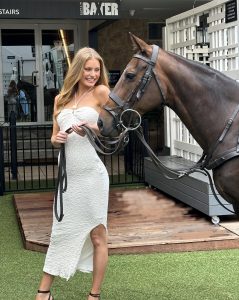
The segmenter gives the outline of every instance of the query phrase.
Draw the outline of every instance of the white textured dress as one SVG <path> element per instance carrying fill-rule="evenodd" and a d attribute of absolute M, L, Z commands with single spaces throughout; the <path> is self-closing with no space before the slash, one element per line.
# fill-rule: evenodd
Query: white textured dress
<path fill-rule="evenodd" d="M 67 191 L 63 193 L 63 198 L 64 216 L 62 221 L 58 222 L 53 214 L 53 223 L 51 237 L 43 271 L 53 275 L 62 277 L 68 279 L 75 274 L 77 270 L 84 272 L 91 272 L 93 269 L 93 247 L 90 236 L 91 230 L 102 223 L 107 229 L 108 194 L 109 190 L 109 181 L 108 174 L 104 165 L 86 136 L 82 137 L 74 132 L 68 135 L 68 137 L 65 147 L 67 179 L 68 180 Z M 77 109 L 63 109 L 58 116 L 57 121 L 61 130 L 65 131 L 72 125 L 84 120 L 94 123 L 98 120 L 98 113 L 94 108 L 85 106 Z"/>

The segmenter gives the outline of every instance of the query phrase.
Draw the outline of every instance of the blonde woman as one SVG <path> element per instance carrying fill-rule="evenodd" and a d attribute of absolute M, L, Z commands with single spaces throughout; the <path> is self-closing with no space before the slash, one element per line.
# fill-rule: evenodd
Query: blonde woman
<path fill-rule="evenodd" d="M 93 272 L 92 287 L 87 300 L 99 300 L 101 287 L 105 273 L 108 259 L 107 236 L 107 217 L 109 184 L 108 175 L 105 167 L 79 125 L 86 124 L 96 131 L 98 130 L 97 121 L 99 112 L 108 99 L 109 92 L 107 72 L 103 60 L 95 50 L 86 47 L 79 50 L 75 56 L 65 78 L 63 87 L 59 95 L 55 98 L 53 129 L 51 141 L 54 146 L 58 147 L 63 143 L 65 144 L 66 166 L 68 183 L 67 190 L 63 195 L 64 207 L 64 218 L 60 223 L 53 217 L 52 233 L 43 271 L 43 275 L 35 300 L 53 300 L 50 290 L 55 276 L 59 276 L 68 280 L 76 271 Z M 65 133 L 68 128 L 72 128 L 71 133 Z"/>

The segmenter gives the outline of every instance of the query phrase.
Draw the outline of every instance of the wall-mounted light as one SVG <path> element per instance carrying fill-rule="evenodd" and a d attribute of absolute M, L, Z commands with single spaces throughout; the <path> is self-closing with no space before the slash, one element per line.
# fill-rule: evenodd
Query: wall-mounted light
<path fill-rule="evenodd" d="M 135 13 L 135 10 L 134 9 L 130 9 L 129 12 L 130 16 L 133 17 Z"/>
<path fill-rule="evenodd" d="M 208 36 L 207 30 L 209 25 L 208 26 L 207 19 L 209 15 L 210 14 L 203 14 L 203 15 L 199 17 L 199 26 L 196 26 L 196 44 L 199 45 L 209 45 Z"/>

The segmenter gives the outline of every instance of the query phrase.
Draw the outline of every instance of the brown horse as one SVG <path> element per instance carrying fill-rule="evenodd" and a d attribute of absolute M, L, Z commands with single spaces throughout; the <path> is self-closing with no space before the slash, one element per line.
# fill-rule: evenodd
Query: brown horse
<path fill-rule="evenodd" d="M 102 135 L 114 137 L 120 133 L 122 122 L 122 112 L 130 108 L 142 114 L 164 105 L 170 107 L 179 117 L 204 151 L 203 159 L 205 168 L 212 169 L 215 186 L 220 194 L 229 202 L 233 204 L 234 210 L 239 214 L 239 115 L 239 84 L 221 73 L 209 67 L 163 50 L 154 45 L 149 45 L 134 35 L 130 34 L 133 45 L 136 53 L 128 64 L 111 94 L 111 98 L 99 116 L 98 125 Z M 134 120 L 134 113 L 132 112 L 132 116 Z"/>

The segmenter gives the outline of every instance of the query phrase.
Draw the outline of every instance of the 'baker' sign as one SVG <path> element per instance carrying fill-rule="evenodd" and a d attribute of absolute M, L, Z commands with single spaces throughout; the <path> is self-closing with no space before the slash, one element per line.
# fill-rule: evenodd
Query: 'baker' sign
<path fill-rule="evenodd" d="M 119 10 L 118 3 L 114 2 L 103 2 L 99 1 L 101 2 L 80 2 L 80 14 L 84 16 L 95 16 L 99 17 L 110 16 L 118 16 L 119 14 Z"/>

